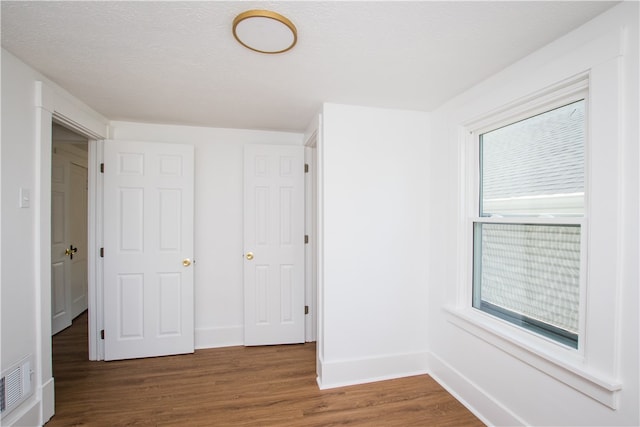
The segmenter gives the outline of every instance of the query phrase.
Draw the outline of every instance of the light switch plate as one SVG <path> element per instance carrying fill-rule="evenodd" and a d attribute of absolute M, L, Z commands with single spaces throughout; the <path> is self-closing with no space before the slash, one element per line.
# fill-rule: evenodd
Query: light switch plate
<path fill-rule="evenodd" d="M 29 208 L 30 206 L 30 190 L 26 188 L 20 188 L 19 195 L 19 207 L 22 208 Z"/>

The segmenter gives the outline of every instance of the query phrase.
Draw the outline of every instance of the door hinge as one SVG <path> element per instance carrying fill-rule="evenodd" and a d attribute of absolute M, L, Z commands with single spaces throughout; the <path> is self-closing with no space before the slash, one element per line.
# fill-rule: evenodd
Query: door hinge
<path fill-rule="evenodd" d="M 100 172 L 103 173 L 104 173 L 104 163 L 101 163 L 100 166 Z"/>
<path fill-rule="evenodd" d="M 100 257 L 102 257 L 103 259 L 104 255 L 104 248 L 100 248 Z"/>
<path fill-rule="evenodd" d="M 305 315 L 308 315 L 309 313 L 309 307 L 310 306 L 306 305 L 305 306 L 304 312 L 305 310 Z"/>
<path fill-rule="evenodd" d="M 310 236 L 306 235 L 304 237 L 304 243 L 307 244 L 309 243 L 309 237 Z"/>
<path fill-rule="evenodd" d="M 105 333 L 104 329 L 100 331 L 100 336 L 103 341 L 105 338 Z"/>
<path fill-rule="evenodd" d="M 305 162 L 304 168 L 304 172 L 307 173 L 309 172 L 309 164 L 306 164 Z"/>

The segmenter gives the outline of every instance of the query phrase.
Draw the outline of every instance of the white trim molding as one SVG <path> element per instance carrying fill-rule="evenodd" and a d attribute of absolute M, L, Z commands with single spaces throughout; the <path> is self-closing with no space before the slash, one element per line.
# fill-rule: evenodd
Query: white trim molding
<path fill-rule="evenodd" d="M 97 113 L 62 90 L 46 82 L 36 81 L 34 105 L 36 109 L 35 158 L 36 182 L 34 196 L 34 207 L 38 213 L 35 225 L 35 275 L 39 284 L 36 290 L 37 294 L 36 321 L 38 326 L 37 335 L 36 373 L 37 393 L 40 406 L 39 423 L 44 425 L 54 414 L 55 407 L 54 400 L 55 394 L 52 367 L 51 324 L 51 175 L 52 137 L 52 123 L 54 119 L 84 136 L 96 139 L 108 137 L 108 121 Z M 93 173 L 97 165 L 89 164 L 89 174 Z M 90 276 L 89 281 L 96 280 Z"/>
<path fill-rule="evenodd" d="M 502 329 L 496 328 L 484 319 L 485 315 L 468 310 L 461 310 L 454 308 L 446 308 L 449 315 L 449 322 L 467 332 L 495 347 L 510 354 L 525 363 L 575 389 L 601 403 L 613 409 L 617 409 L 618 403 L 618 393 L 622 388 L 622 383 L 618 380 L 606 377 L 596 371 L 591 371 L 588 366 L 582 366 L 574 364 L 546 352 L 544 348 L 537 348 L 530 343 L 521 340 L 513 327 L 505 322 Z"/>
<path fill-rule="evenodd" d="M 471 381 L 449 364 L 432 353 L 429 353 L 429 358 L 430 376 L 459 401 L 485 424 L 491 426 L 524 426 L 529 424 L 523 420 L 498 401 L 494 399 L 483 389 L 477 384 Z M 470 401 L 476 402 L 476 405 L 472 405 Z M 462 397 L 467 395 L 467 399 Z"/>
<path fill-rule="evenodd" d="M 426 352 L 418 352 L 420 353 L 388 355 L 363 359 L 358 359 L 326 362 L 319 359 L 319 375 L 317 381 L 320 389 L 328 389 L 346 386 L 392 379 L 419 375 L 428 374 L 428 356 Z"/>

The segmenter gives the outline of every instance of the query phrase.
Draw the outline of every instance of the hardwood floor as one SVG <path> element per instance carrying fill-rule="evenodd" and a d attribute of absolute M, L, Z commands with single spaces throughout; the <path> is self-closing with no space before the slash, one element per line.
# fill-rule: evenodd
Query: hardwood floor
<path fill-rule="evenodd" d="M 96 426 L 328 426 L 483 426 L 480 421 L 427 375 L 321 391 L 316 384 L 314 344 L 260 347 L 238 347 L 198 350 L 196 354 L 110 362 L 89 362 L 87 347 L 87 313 L 75 319 L 73 326 L 53 337 L 53 365 L 55 381 L 56 414 L 46 425 L 50 427 L 87 425 Z"/>

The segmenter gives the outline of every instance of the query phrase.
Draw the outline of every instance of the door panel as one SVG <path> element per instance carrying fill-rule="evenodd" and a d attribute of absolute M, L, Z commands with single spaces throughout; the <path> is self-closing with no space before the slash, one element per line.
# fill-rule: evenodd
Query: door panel
<path fill-rule="evenodd" d="M 245 345 L 262 345 L 296 343 L 304 343 L 304 164 L 302 147 L 249 145 L 245 149 L 244 169 L 245 179 L 244 197 L 245 201 L 244 236 L 245 254 L 252 254 L 244 260 L 245 319 Z"/>
<path fill-rule="evenodd" d="M 61 156 L 53 154 L 52 161 L 51 216 L 51 254 L 52 270 L 51 279 L 52 291 L 51 295 L 52 307 L 52 334 L 56 334 L 70 325 L 72 321 L 70 281 L 70 268 L 69 257 L 64 253 L 69 246 L 69 196 L 70 162 Z"/>
<path fill-rule="evenodd" d="M 107 141 L 105 145 L 105 159 L 104 194 L 105 200 L 104 239 L 105 255 L 104 259 L 105 359 L 109 360 L 189 353 L 194 352 L 194 331 L 193 264 L 193 199 L 194 151 L 192 146 L 179 144 Z"/>
<path fill-rule="evenodd" d="M 72 162 L 70 165 L 70 195 L 69 193 L 70 242 L 77 250 L 70 261 L 70 270 L 71 278 L 70 282 L 71 304 L 71 313 L 73 319 L 88 308 L 88 294 L 87 249 L 88 245 L 87 224 L 88 215 L 87 202 L 88 191 L 87 182 L 87 169 Z"/>

